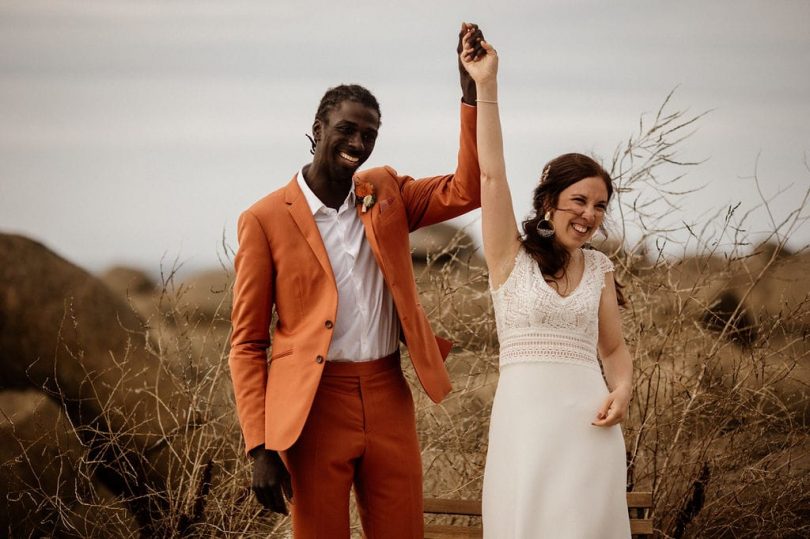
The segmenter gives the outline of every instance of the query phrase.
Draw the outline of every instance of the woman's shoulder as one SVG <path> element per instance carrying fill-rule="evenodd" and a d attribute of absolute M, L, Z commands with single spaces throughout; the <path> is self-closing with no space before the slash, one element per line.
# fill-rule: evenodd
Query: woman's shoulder
<path fill-rule="evenodd" d="M 592 262 L 593 266 L 601 273 L 614 272 L 614 264 L 607 255 L 595 249 L 587 249 L 583 251 Z"/>

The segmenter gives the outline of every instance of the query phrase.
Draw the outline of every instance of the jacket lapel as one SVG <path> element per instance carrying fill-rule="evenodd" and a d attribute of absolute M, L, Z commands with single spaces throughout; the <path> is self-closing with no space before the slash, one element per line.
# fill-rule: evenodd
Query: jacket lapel
<path fill-rule="evenodd" d="M 322 239 L 309 206 L 297 182 L 295 175 L 285 189 L 285 202 L 292 217 L 313 252 L 326 273 L 334 282 L 334 278 L 331 265 Z"/>
<path fill-rule="evenodd" d="M 365 234 L 368 242 L 380 268 L 384 275 L 386 274 L 386 266 L 384 265 L 379 242 L 374 227 L 374 220 L 379 214 L 379 209 L 378 205 L 372 206 L 368 211 L 364 212 L 362 210 L 362 204 L 357 204 L 357 211 L 365 230 Z"/>

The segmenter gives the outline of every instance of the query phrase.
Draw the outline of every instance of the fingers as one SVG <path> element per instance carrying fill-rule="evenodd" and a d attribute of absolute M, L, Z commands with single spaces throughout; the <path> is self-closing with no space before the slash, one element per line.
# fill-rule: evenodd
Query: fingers
<path fill-rule="evenodd" d="M 607 426 L 606 423 L 611 405 L 613 402 L 613 397 L 609 394 L 597 411 L 596 420 L 592 422 L 592 425 L 597 426 Z"/>
<path fill-rule="evenodd" d="M 473 58 L 478 59 L 485 55 L 486 52 L 482 45 L 483 37 L 481 30 L 476 27 L 475 29 L 471 29 L 469 33 L 469 40 L 473 47 L 474 51 Z"/>
<path fill-rule="evenodd" d="M 459 40 L 457 48 L 457 52 L 462 55 L 464 39 L 468 38 L 475 53 L 470 58 L 470 60 L 480 58 L 487 53 L 481 44 L 483 40 L 483 34 L 477 24 L 462 22 L 461 29 L 459 35 Z M 464 60 L 467 60 L 466 55 Z"/>
<path fill-rule="evenodd" d="M 620 423 L 625 418 L 626 406 L 624 403 L 614 397 L 614 394 L 610 394 L 597 412 L 597 419 L 591 423 L 592 425 L 602 427 L 609 427 Z"/>
<path fill-rule="evenodd" d="M 620 414 L 615 408 L 611 408 L 607 414 L 604 419 L 595 421 L 593 424 L 595 426 L 604 427 L 608 427 L 613 426 L 621 422 L 622 418 Z"/>
<path fill-rule="evenodd" d="M 468 34 L 463 40 L 463 48 L 460 54 L 462 61 L 469 63 L 479 61 L 487 55 L 487 50 L 482 44 L 474 44 L 472 34 Z"/>
<path fill-rule="evenodd" d="M 288 510 L 286 504 L 282 491 L 281 485 L 277 485 L 271 489 L 272 504 L 270 509 L 274 512 L 286 515 L 288 514 Z"/>
<path fill-rule="evenodd" d="M 459 40 L 467 33 L 473 31 L 478 30 L 478 24 L 472 23 L 462 22 L 461 27 L 459 34 Z"/>
<path fill-rule="evenodd" d="M 263 507 L 272 510 L 273 504 L 271 489 L 259 487 L 255 485 L 252 488 L 252 489 L 257 500 Z"/>
<path fill-rule="evenodd" d="M 474 59 L 474 50 L 470 43 L 468 39 L 465 38 L 464 45 L 463 49 L 460 55 L 461 60 L 465 63 L 471 63 Z"/>
<path fill-rule="evenodd" d="M 459 34 L 459 39 L 457 47 L 457 52 L 460 54 L 462 51 L 462 41 L 464 37 L 470 30 L 474 25 L 466 22 L 462 22 L 461 27 Z"/>
<path fill-rule="evenodd" d="M 278 485 L 268 486 L 263 487 L 255 486 L 252 489 L 258 502 L 265 508 L 277 513 L 287 515 L 288 511 L 284 496 L 283 490 L 289 489 L 289 498 L 291 498 L 292 491 L 289 485 L 285 487 L 282 483 Z"/>
<path fill-rule="evenodd" d="M 282 479 L 281 484 L 282 490 L 287 499 L 291 502 L 293 501 L 293 492 L 292 488 L 291 479 L 289 475 Z"/>

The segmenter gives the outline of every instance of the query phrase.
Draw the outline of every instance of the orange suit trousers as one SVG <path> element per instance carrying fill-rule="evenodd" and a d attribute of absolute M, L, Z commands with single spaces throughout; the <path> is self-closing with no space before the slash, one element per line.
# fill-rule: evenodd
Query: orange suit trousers
<path fill-rule="evenodd" d="M 355 493 L 364 533 L 368 539 L 411 539 L 423 537 L 422 465 L 415 423 L 414 405 L 410 389 L 402 373 L 398 352 L 382 359 L 364 362 L 327 362 L 309 414 L 300 437 L 284 455 L 292 480 L 293 491 L 292 510 L 293 535 L 297 539 L 338 539 L 350 537 L 349 503 L 351 487 L 355 487 Z"/>

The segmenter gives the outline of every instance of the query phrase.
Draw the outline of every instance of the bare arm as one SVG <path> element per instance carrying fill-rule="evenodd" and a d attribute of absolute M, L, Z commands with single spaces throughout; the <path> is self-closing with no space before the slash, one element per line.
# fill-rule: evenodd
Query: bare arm
<path fill-rule="evenodd" d="M 598 316 L 599 324 L 598 346 L 610 392 L 597 413 L 597 419 L 592 423 L 597 426 L 609 426 L 617 424 L 625 418 L 632 391 L 632 375 L 633 371 L 632 360 L 624 339 L 621 324 L 621 318 L 616 295 L 615 284 L 612 271 L 604 274 L 605 281 L 601 296 Z"/>
<path fill-rule="evenodd" d="M 515 256 L 520 245 L 519 234 L 512 204 L 511 195 L 506 175 L 501 127 L 499 115 L 497 79 L 498 57 L 494 48 L 488 42 L 481 42 L 487 54 L 476 58 L 469 37 L 465 35 L 461 61 L 476 83 L 478 104 L 477 131 L 478 154 L 481 179 L 482 230 L 485 259 L 490 273 L 490 278 L 493 286 L 498 287 L 505 281 L 512 269 Z"/>

